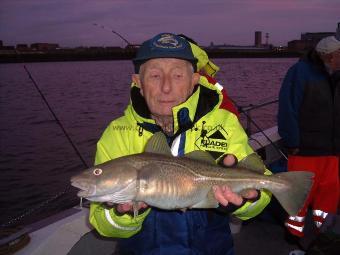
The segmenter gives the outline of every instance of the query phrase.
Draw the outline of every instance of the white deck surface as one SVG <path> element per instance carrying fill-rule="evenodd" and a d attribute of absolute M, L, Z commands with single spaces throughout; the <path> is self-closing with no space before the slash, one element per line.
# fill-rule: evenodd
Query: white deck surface
<path fill-rule="evenodd" d="M 72 215 L 29 234 L 31 239 L 28 245 L 21 250 L 16 253 L 18 255 L 58 255 L 67 254 L 68 252 L 73 246 L 83 235 L 91 230 L 90 226 L 88 224 L 88 209 L 85 208 Z"/>

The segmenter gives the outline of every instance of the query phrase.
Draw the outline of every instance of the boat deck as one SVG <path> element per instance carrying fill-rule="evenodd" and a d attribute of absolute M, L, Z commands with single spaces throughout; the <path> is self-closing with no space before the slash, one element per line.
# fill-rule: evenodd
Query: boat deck
<path fill-rule="evenodd" d="M 239 233 L 234 234 L 235 255 L 250 255 L 248 254 L 257 255 L 288 255 L 290 251 L 295 250 L 300 248 L 298 246 L 290 243 L 285 239 L 285 228 L 277 223 L 266 221 L 260 219 L 256 219 L 248 222 L 244 222 L 241 229 Z"/>
<path fill-rule="evenodd" d="M 86 224 L 88 216 L 88 210 L 84 208 L 75 214 L 65 218 L 61 221 L 57 222 L 30 234 L 32 239 L 28 246 L 21 250 L 15 254 L 22 255 L 29 254 L 40 255 L 46 254 L 46 250 L 51 255 L 59 255 L 63 254 L 74 255 L 87 255 L 96 254 L 99 250 L 101 255 L 110 255 L 114 254 L 116 244 L 114 239 L 101 237 L 102 241 L 98 242 L 95 241 L 98 237 Z M 285 217 L 282 213 L 283 211 L 272 201 L 268 207 L 262 214 L 255 218 L 241 223 L 241 227 L 239 233 L 236 229 L 240 227 L 239 221 L 232 220 L 231 229 L 233 233 L 235 248 L 235 255 L 246 255 L 250 254 L 255 255 L 288 255 L 291 251 L 299 249 L 298 245 L 286 240 L 286 231 L 282 221 Z"/>
<path fill-rule="evenodd" d="M 98 236 L 86 226 L 88 210 L 83 208 L 76 213 L 52 224 L 47 225 L 46 227 L 30 234 L 31 238 L 31 242 L 16 254 L 23 255 L 29 254 L 40 255 L 46 254 L 47 250 L 49 255 L 59 255 L 63 254 L 74 255 L 87 255 L 96 254 L 99 250 L 101 255 L 110 255 L 114 254 L 115 246 L 115 240 L 111 238 L 104 238 L 100 237 L 101 242 L 96 241 Z M 235 255 L 246 255 L 250 254 L 255 255 L 288 255 L 290 251 L 298 249 L 298 245 L 290 243 L 286 240 L 285 229 L 283 225 L 283 218 L 282 211 L 273 201 L 264 212 L 256 218 L 243 222 L 239 233 L 234 233 L 240 225 L 233 221 L 231 228 L 233 234 L 235 246 Z"/>
<path fill-rule="evenodd" d="M 255 219 L 247 222 L 243 222 L 240 232 L 233 235 L 235 247 L 235 255 L 250 255 L 248 254 L 257 255 L 287 255 L 292 251 L 300 248 L 296 245 L 292 244 L 285 240 L 285 231 L 284 227 L 276 223 L 259 219 Z M 74 246 L 68 255 L 88 255 L 93 254 L 90 250 L 94 251 L 91 242 L 93 239 L 93 233 L 88 233 L 78 244 Z M 119 255 L 113 251 L 115 246 L 114 241 L 107 240 L 100 243 L 101 247 L 97 247 L 96 250 L 101 249 L 101 254 L 110 255 Z"/>

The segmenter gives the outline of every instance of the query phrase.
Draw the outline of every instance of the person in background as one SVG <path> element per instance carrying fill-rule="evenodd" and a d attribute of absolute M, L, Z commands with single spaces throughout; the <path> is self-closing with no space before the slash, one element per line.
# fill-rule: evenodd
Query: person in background
<path fill-rule="evenodd" d="M 219 89 L 197 73 L 197 60 L 194 56 L 188 42 L 181 37 L 170 33 L 162 33 L 143 43 L 134 59 L 135 73 L 132 77 L 133 81 L 131 88 L 131 100 L 122 117 L 112 121 L 106 129 L 97 144 L 95 164 L 99 164 L 118 157 L 143 152 L 147 142 L 155 132 L 161 131 L 166 135 L 169 145 L 174 156 L 182 156 L 194 150 L 203 150 L 209 152 L 219 164 L 226 166 L 232 166 L 253 152 L 248 143 L 248 139 L 235 114 L 221 107 L 223 96 Z M 132 213 L 133 209 L 131 203 L 113 205 L 101 203 L 91 203 L 89 221 L 101 235 L 109 237 L 116 237 L 118 241 L 116 253 L 121 254 L 195 254 L 233 255 L 233 243 L 228 223 L 228 214 L 231 213 L 243 220 L 251 218 L 260 213 L 270 200 L 271 194 L 266 191 L 249 190 L 248 194 L 241 196 L 232 192 L 227 186 L 215 186 L 213 189 L 215 197 L 220 204 L 219 208 L 207 210 L 167 211 L 149 207 L 142 202 L 139 206 L 139 214 L 135 219 Z M 219 146 L 213 146 L 208 143 L 219 140 Z M 263 174 L 271 174 L 267 169 Z"/>
<path fill-rule="evenodd" d="M 323 38 L 314 49 L 290 68 L 285 77 L 279 95 L 278 124 L 278 129 L 288 153 L 288 171 L 310 171 L 315 174 L 313 187 L 303 208 L 298 215 L 289 217 L 285 224 L 290 233 L 299 237 L 304 237 L 305 218 L 308 208 L 312 207 L 313 220 L 319 230 L 328 214 L 337 212 L 340 191 L 339 186 L 340 127 L 340 35 Z"/>

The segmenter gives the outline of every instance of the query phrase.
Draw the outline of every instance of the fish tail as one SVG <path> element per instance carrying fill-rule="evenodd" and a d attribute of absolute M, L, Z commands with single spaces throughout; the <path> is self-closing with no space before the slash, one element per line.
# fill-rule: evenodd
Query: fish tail
<path fill-rule="evenodd" d="M 302 208 L 312 187 L 314 174 L 310 172 L 298 171 L 293 171 L 289 172 L 285 172 L 273 175 L 288 183 L 283 191 L 282 188 L 272 189 L 270 190 L 280 203 L 285 210 L 286 210 L 288 214 L 293 216 L 297 215 Z"/>

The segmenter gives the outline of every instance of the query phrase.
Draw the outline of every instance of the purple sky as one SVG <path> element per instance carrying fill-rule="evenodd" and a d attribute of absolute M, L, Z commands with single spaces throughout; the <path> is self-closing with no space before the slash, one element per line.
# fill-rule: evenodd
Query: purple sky
<path fill-rule="evenodd" d="M 306 32 L 333 32 L 340 21 L 340 0 L 96 0 L 0 0 L 0 40 L 3 40 L 4 45 L 14 45 L 18 43 L 24 43 L 45 42 L 58 43 L 62 46 L 119 46 L 124 47 L 125 43 L 117 36 L 110 32 L 93 25 L 94 22 L 119 32 L 132 43 L 139 43 L 160 32 L 183 33 L 194 39 L 201 45 L 208 45 L 212 41 L 216 44 L 223 44 L 252 45 L 254 41 L 254 31 L 262 31 L 263 37 L 265 33 L 269 33 L 269 43 L 276 45 L 286 45 L 288 41 L 300 38 L 300 34 Z"/>

